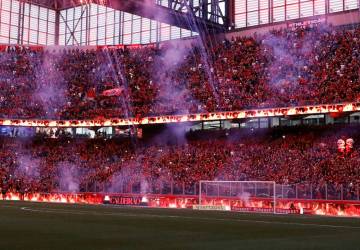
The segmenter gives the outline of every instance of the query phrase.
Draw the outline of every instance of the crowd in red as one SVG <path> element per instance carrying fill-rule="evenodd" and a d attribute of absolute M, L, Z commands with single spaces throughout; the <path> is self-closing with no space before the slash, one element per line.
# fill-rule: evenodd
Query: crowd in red
<path fill-rule="evenodd" d="M 0 52 L 0 116 L 4 118 L 36 118 L 77 119 L 150 116 L 157 115 L 245 109 L 250 108 L 287 106 L 326 103 L 336 103 L 346 101 L 357 101 L 360 93 L 360 29 L 344 29 L 320 26 L 316 27 L 273 31 L 267 34 L 250 37 L 239 37 L 203 47 L 196 44 L 190 48 L 184 48 L 181 42 L 164 45 L 160 48 L 148 47 L 133 49 L 114 49 L 49 51 L 42 48 L 9 47 Z M 104 95 L 105 90 L 118 90 L 115 95 Z"/>
<path fill-rule="evenodd" d="M 279 184 L 291 184 L 304 183 L 311 184 L 315 195 L 326 184 L 332 187 L 344 187 L 346 197 L 355 196 L 360 182 L 360 148 L 357 143 L 360 139 L 358 127 L 320 127 L 311 129 L 299 127 L 296 128 L 263 130 L 230 130 L 189 132 L 183 140 L 155 140 L 144 139 L 136 141 L 128 139 L 84 139 L 77 139 L 66 137 L 55 139 L 40 136 L 30 139 L 2 138 L 0 154 L 0 177 L 3 193 L 13 189 L 22 192 L 88 191 L 129 192 L 159 192 L 173 182 L 178 186 L 194 187 L 201 180 L 265 180 L 274 181 Z M 354 142 L 353 148 L 344 153 L 338 152 L 337 143 L 339 138 L 345 139 L 352 138 Z"/>
<path fill-rule="evenodd" d="M 360 29 L 342 29 L 331 27 L 315 27 L 292 30 L 282 30 L 252 37 L 240 37 L 203 47 L 198 45 L 188 48 L 179 43 L 166 44 L 158 48 L 79 50 L 50 51 L 44 48 L 0 47 L 0 118 L 82 119 L 148 116 L 170 114 L 240 110 L 250 108 L 286 106 L 357 101 L 360 90 Z M 345 187 L 345 196 L 351 197 L 360 184 L 359 175 L 360 148 L 356 145 L 360 138 L 357 128 L 322 128 L 303 128 L 262 131 L 231 130 L 189 133 L 183 143 L 147 140 L 138 141 L 119 139 L 74 139 L 65 134 L 56 139 L 39 136 L 32 138 L 0 138 L 0 186 L 3 193 L 14 190 L 21 192 L 90 191 L 102 190 L 112 192 L 134 191 L 157 192 L 172 183 L 176 186 L 193 187 L 201 180 L 270 180 L 282 184 L 310 183 L 315 193 L 321 193 L 325 183 L 335 189 L 340 186 Z M 349 138 L 353 138 L 354 148 L 348 148 L 343 145 Z M 338 152 L 337 145 L 339 138 L 344 151 Z"/>

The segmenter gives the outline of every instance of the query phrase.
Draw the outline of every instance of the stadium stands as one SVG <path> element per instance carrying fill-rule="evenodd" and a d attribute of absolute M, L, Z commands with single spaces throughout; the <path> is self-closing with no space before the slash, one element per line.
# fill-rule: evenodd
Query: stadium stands
<path fill-rule="evenodd" d="M 250 108 L 277 107 L 313 104 L 335 103 L 358 100 L 360 88 L 359 72 L 360 68 L 360 28 L 348 29 L 319 26 L 319 27 L 282 30 L 252 37 L 240 37 L 207 46 L 208 54 L 200 45 L 185 49 L 179 44 L 171 43 L 160 48 L 148 47 L 136 49 L 100 49 L 96 50 L 68 49 L 61 51 L 53 51 L 39 47 L 2 47 L 0 54 L 0 98 L 1 102 L 0 113 L 2 118 L 75 119 L 137 117 L 172 114 L 183 114 L 201 112 L 242 110 Z"/>
<path fill-rule="evenodd" d="M 304 183 L 311 184 L 315 194 L 326 184 L 336 188 L 342 186 L 346 191 L 344 197 L 356 196 L 355 190 L 359 184 L 359 152 L 360 148 L 356 142 L 360 140 L 360 136 L 357 126 L 349 127 L 331 126 L 327 127 L 295 127 L 267 130 L 226 130 L 190 132 L 185 140 L 176 142 L 157 136 L 157 140 L 145 140 L 134 142 L 128 139 L 72 139 L 64 135 L 57 139 L 40 136 L 32 139 L 1 138 L 0 167 L 1 187 L 3 191 L 15 190 L 23 192 L 91 191 L 124 192 L 124 185 L 127 192 L 144 192 L 157 193 L 171 182 L 181 186 L 191 187 L 201 180 L 270 180 L 280 184 L 293 184 Z M 355 142 L 354 147 L 344 153 L 338 152 L 337 139 L 352 138 Z"/>

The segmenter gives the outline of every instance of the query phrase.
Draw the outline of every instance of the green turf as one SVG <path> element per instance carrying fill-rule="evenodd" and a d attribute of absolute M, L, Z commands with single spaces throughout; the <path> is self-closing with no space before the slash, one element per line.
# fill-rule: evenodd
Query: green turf
<path fill-rule="evenodd" d="M 60 250 L 123 249 L 253 249 L 360 249 L 360 219 L 299 216 L 269 215 L 235 213 L 168 209 L 133 208 L 125 207 L 93 206 L 14 202 L 8 202 L 0 201 L 0 250 L 23 249 L 43 250 L 42 249 Z"/>

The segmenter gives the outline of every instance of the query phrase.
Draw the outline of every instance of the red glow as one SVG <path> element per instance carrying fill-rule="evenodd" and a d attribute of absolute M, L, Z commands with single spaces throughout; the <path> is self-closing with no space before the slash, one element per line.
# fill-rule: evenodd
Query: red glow
<path fill-rule="evenodd" d="M 271 117 L 307 115 L 322 114 L 341 114 L 344 112 L 353 112 L 360 111 L 360 103 L 329 104 L 306 106 L 265 109 L 249 110 L 237 111 L 221 112 L 205 113 L 182 115 L 175 115 L 151 117 L 121 119 L 123 118 L 113 119 L 79 120 L 38 120 L 16 119 L 0 119 L 0 125 L 7 126 L 40 127 L 83 127 L 106 126 L 123 126 L 136 125 L 157 124 L 178 123 L 182 122 L 205 121 L 227 120 L 248 118 Z"/>
<path fill-rule="evenodd" d="M 104 196 L 100 194 L 76 194 L 62 193 L 50 194 L 36 193 L 26 194 L 21 198 L 19 194 L 12 193 L 8 193 L 5 198 L 5 200 L 12 200 L 16 201 L 21 200 L 34 202 L 38 202 L 61 203 L 71 203 L 76 204 L 74 203 L 87 204 L 102 204 L 103 202 Z"/>
<path fill-rule="evenodd" d="M 28 194 L 24 195 L 21 200 L 20 195 L 13 193 L 8 193 L 5 200 L 20 200 L 36 202 L 40 202 L 80 204 L 103 204 L 106 196 L 113 198 L 119 198 L 116 200 L 121 200 L 121 197 L 132 197 L 146 202 L 148 207 L 177 208 L 192 208 L 193 205 L 198 204 L 198 196 L 178 196 L 156 195 L 134 195 L 86 193 L 77 194 L 69 193 L 44 194 L 40 193 Z M 302 212 L 306 214 L 334 216 L 360 217 L 360 201 L 337 201 L 315 200 L 304 200 L 278 199 L 276 202 L 276 212 L 281 213 L 298 213 Z M 202 201 L 202 205 L 219 205 L 231 208 L 234 211 L 242 211 L 265 212 L 270 213 L 273 211 L 272 200 L 264 198 L 262 199 L 251 199 L 247 201 L 231 198 L 206 198 Z"/>

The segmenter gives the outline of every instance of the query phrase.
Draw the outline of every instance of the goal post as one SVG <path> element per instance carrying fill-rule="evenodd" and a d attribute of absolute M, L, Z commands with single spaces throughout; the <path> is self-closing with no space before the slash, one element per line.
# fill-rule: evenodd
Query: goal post
<path fill-rule="evenodd" d="M 252 212 L 250 211 L 259 212 L 263 212 L 276 213 L 276 183 L 273 181 L 211 181 L 201 180 L 199 183 L 199 205 L 209 205 L 222 204 L 226 203 L 232 210 Z"/>

